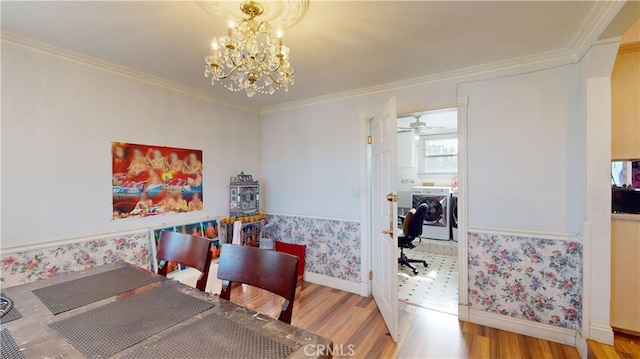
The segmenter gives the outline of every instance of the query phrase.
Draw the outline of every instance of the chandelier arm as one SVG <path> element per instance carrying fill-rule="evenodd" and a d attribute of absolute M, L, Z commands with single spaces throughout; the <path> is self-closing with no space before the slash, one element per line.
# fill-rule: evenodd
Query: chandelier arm
<path fill-rule="evenodd" d="M 261 67 L 263 69 L 270 72 L 275 72 L 279 70 L 282 65 L 282 59 L 279 59 L 278 63 L 276 67 L 272 69 L 266 64 L 264 60 L 267 58 L 267 52 L 265 51 L 262 53 L 264 54 L 262 58 L 259 63 L 259 64 Z"/>
<path fill-rule="evenodd" d="M 272 72 L 267 72 L 268 76 L 271 78 L 274 83 L 280 86 L 283 86 L 286 82 L 286 80 L 281 82 L 282 81 L 278 81 L 272 74 Z M 278 70 L 280 67 L 279 65 Z M 278 69 L 274 70 L 277 71 L 277 70 Z"/>
<path fill-rule="evenodd" d="M 222 80 L 227 78 L 228 77 L 240 67 L 240 65 L 236 65 L 234 62 L 234 67 L 230 69 L 227 73 L 222 76 L 217 76 L 214 71 L 212 74 L 216 79 Z"/>
<path fill-rule="evenodd" d="M 227 78 L 228 77 L 240 67 L 243 65 L 240 63 L 236 63 L 233 57 L 234 56 L 228 55 L 230 56 L 227 56 L 231 62 L 234 66 L 231 68 L 230 68 L 228 72 L 221 77 L 216 76 L 216 78 L 222 80 Z M 224 68 L 224 66 L 220 65 L 218 65 L 222 68 Z M 215 75 L 213 72 L 211 73 Z"/>
<path fill-rule="evenodd" d="M 242 67 L 242 63 L 236 63 L 236 62 L 233 57 L 234 56 L 229 55 L 228 57 L 231 62 L 234 66 L 231 72 L 240 67 L 241 65 Z"/>
<path fill-rule="evenodd" d="M 263 62 L 260 63 L 260 68 L 271 77 L 273 78 L 274 77 L 270 75 L 274 72 L 277 72 L 281 67 L 282 64 L 281 63 L 274 69 L 269 68 L 268 65 Z"/>

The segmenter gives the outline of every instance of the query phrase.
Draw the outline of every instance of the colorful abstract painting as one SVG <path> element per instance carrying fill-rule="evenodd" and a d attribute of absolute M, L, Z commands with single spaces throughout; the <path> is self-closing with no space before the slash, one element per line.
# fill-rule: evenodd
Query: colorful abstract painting
<path fill-rule="evenodd" d="M 113 220 L 132 217 L 144 217 L 170 213 L 202 211 L 203 207 L 202 185 L 203 181 L 202 150 L 197 150 L 115 142 L 111 142 L 112 164 Z"/>

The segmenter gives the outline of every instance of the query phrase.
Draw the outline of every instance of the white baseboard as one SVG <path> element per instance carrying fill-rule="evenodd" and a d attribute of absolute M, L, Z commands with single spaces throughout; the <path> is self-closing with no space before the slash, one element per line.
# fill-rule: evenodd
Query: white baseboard
<path fill-rule="evenodd" d="M 594 323 L 590 323 L 589 330 L 589 339 L 605 344 L 612 345 L 614 344 L 614 334 L 611 326 L 607 324 Z"/>
<path fill-rule="evenodd" d="M 458 318 L 460 321 L 464 321 L 469 322 L 470 314 L 470 309 L 468 305 L 464 305 L 460 304 L 458 306 Z"/>
<path fill-rule="evenodd" d="M 586 340 L 579 331 L 576 331 L 576 348 L 580 354 L 581 358 L 586 359 L 588 358 L 588 344 Z"/>
<path fill-rule="evenodd" d="M 368 285 L 365 283 L 360 283 L 344 280 L 306 271 L 305 270 L 304 276 L 304 280 L 309 282 L 352 293 L 357 294 L 364 297 L 368 296 Z"/>
<path fill-rule="evenodd" d="M 482 311 L 474 309 L 469 309 L 469 322 L 470 322 L 517 333 L 567 345 L 576 347 L 576 330 L 557 327 L 530 321 Z"/>

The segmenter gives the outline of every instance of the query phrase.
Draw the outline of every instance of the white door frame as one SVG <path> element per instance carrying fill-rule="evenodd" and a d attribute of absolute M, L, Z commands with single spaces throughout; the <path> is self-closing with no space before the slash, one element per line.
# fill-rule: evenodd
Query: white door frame
<path fill-rule="evenodd" d="M 468 173 L 467 168 L 468 149 L 467 144 L 467 112 L 468 100 L 465 96 L 455 100 L 408 107 L 398 107 L 398 113 L 403 114 L 420 112 L 457 107 L 458 113 L 458 165 L 459 169 L 458 176 L 459 185 L 458 206 L 459 224 L 458 229 L 459 233 L 458 252 L 458 301 L 459 305 L 458 316 L 460 320 L 468 320 L 469 315 L 468 294 L 468 236 L 467 229 L 468 225 L 467 184 Z M 370 134 L 369 122 L 375 114 L 365 112 L 360 114 L 360 136 L 362 140 L 361 153 L 361 193 L 361 255 L 362 271 L 361 275 L 362 281 L 368 284 L 367 294 L 371 295 L 371 282 L 368 278 L 371 267 L 371 243 L 372 239 L 371 232 L 371 195 L 369 159 L 369 146 L 366 139 Z"/>

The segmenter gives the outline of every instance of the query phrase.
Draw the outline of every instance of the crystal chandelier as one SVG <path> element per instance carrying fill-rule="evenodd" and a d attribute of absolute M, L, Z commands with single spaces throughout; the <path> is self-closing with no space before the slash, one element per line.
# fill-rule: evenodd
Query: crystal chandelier
<path fill-rule="evenodd" d="M 283 86 L 286 93 L 288 90 L 288 86 L 293 84 L 293 70 L 289 62 L 289 48 L 282 45 L 282 31 L 277 31 L 276 37 L 272 36 L 271 25 L 267 22 L 259 22 L 255 18 L 263 13 L 263 6 L 254 0 L 241 3 L 240 8 L 247 17 L 239 20 L 237 26 L 230 21 L 227 36 L 214 37 L 211 44 L 212 50 L 212 55 L 205 58 L 205 77 L 212 77 L 211 84 L 214 85 L 216 81 L 220 83 L 229 90 L 235 92 L 244 90 L 248 97 L 253 97 L 256 93 L 271 94 Z"/>

